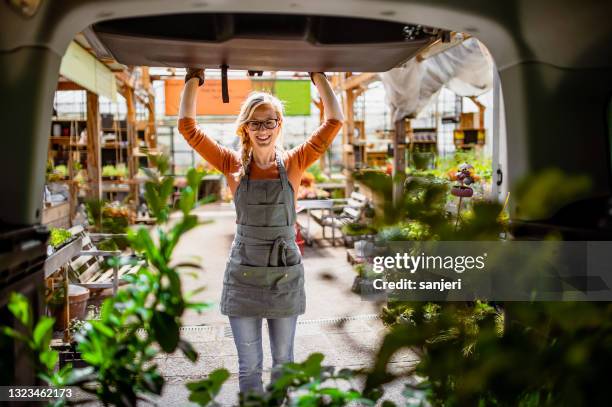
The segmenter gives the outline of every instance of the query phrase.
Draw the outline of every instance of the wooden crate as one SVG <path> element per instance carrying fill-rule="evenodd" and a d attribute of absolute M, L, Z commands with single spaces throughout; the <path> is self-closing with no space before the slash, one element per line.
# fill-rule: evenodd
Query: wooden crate
<path fill-rule="evenodd" d="M 42 224 L 50 227 L 63 228 L 70 228 L 70 206 L 68 202 L 64 202 L 48 207 L 44 207 L 42 215 Z"/>

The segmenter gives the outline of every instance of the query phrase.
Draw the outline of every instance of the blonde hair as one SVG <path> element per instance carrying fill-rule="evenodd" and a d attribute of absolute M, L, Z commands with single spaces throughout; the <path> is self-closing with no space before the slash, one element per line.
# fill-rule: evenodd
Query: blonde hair
<path fill-rule="evenodd" d="M 246 130 L 246 124 L 251 118 L 254 111 L 260 106 L 265 105 L 269 105 L 275 110 L 277 117 L 282 123 L 284 116 L 282 103 L 278 98 L 271 94 L 266 92 L 257 91 L 250 93 L 242 104 L 236 123 L 237 128 L 236 133 L 241 139 L 241 145 L 240 160 L 241 166 L 239 171 L 233 174 L 237 182 L 241 177 L 245 175 L 252 158 L 252 148 L 250 139 Z M 276 144 L 280 144 L 282 150 L 282 127 Z"/>

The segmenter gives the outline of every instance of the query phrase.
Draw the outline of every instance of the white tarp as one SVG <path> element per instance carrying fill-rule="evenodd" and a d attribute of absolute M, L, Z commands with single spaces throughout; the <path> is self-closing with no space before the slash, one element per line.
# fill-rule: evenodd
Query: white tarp
<path fill-rule="evenodd" d="M 391 109 L 394 122 L 403 118 L 414 118 L 430 101 L 435 94 L 444 86 L 461 96 L 479 96 L 492 88 L 493 80 L 493 62 L 489 53 L 483 45 L 475 38 L 470 38 L 457 45 L 420 62 L 415 57 L 402 66 L 380 74 L 385 89 L 387 102 Z"/>

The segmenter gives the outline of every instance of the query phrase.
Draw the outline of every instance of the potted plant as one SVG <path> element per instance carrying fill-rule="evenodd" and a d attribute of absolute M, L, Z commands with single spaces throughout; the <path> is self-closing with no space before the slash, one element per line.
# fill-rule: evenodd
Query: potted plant
<path fill-rule="evenodd" d="M 102 178 L 108 180 L 114 180 L 116 177 L 117 172 L 115 166 L 113 165 L 106 165 L 102 167 Z"/>
<path fill-rule="evenodd" d="M 372 284 L 373 279 L 379 276 L 373 272 L 371 264 L 367 263 L 362 263 L 354 265 L 353 270 L 355 271 L 356 275 L 351 288 L 351 292 L 358 294 L 371 294 L 375 292 L 375 290 Z"/>
<path fill-rule="evenodd" d="M 354 243 L 359 240 L 369 239 L 373 239 L 377 232 L 375 228 L 365 223 L 359 222 L 355 222 L 353 223 L 348 223 L 342 226 L 341 230 L 343 234 L 344 242 L 345 246 L 350 248 L 354 247 Z"/>
<path fill-rule="evenodd" d="M 75 238 L 68 230 L 61 228 L 50 228 L 49 244 L 50 248 L 48 251 L 48 255 L 58 250 L 67 244 Z"/>
<path fill-rule="evenodd" d="M 128 170 L 125 164 L 124 163 L 120 163 L 116 165 L 115 170 L 115 174 L 114 174 L 117 179 L 127 179 L 128 177 Z"/>
<path fill-rule="evenodd" d="M 87 308 L 87 316 L 81 319 L 75 318 L 70 321 L 68 328 L 70 341 L 53 347 L 59 353 L 59 366 L 60 370 L 66 364 L 71 363 L 74 368 L 83 368 L 87 366 L 87 362 L 82 359 L 81 352 L 77 350 L 78 343 L 74 338 L 84 333 L 87 329 L 91 320 L 100 320 L 99 309 L 95 306 L 90 304 Z"/>

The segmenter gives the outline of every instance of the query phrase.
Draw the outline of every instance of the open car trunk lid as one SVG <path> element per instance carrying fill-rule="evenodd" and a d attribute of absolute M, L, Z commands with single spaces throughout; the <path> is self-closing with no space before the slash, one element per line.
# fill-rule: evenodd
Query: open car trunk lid
<path fill-rule="evenodd" d="M 442 35 L 442 30 L 422 26 L 370 19 L 321 16 L 242 13 L 200 13 L 196 14 L 180 14 L 111 20 L 92 25 L 86 32 L 88 40 L 99 57 L 111 57 L 123 64 L 130 65 L 182 67 L 197 66 L 216 68 L 225 64 L 231 69 L 258 70 L 265 71 L 276 70 L 341 72 L 345 71 L 378 72 L 386 71 L 405 62 Z"/>

